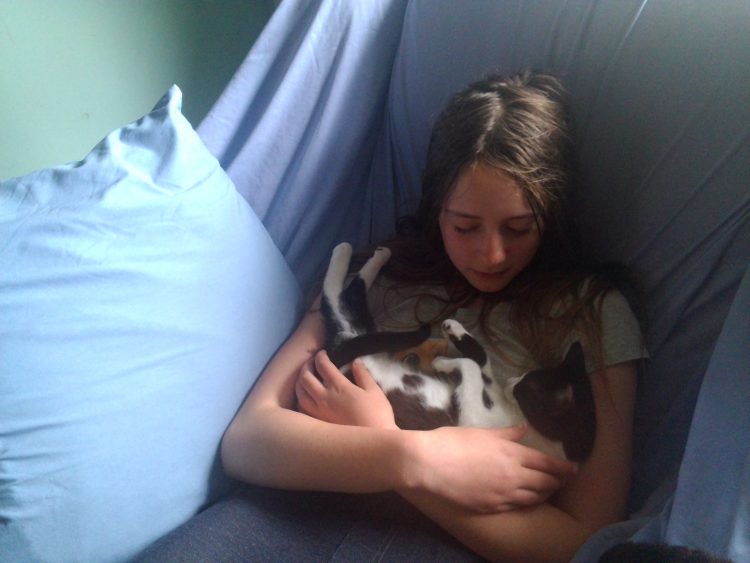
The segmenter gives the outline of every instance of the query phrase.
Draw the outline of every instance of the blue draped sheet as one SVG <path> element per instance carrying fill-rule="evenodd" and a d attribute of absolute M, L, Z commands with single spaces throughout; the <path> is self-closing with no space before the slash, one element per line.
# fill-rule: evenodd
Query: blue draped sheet
<path fill-rule="evenodd" d="M 737 293 L 750 258 L 750 20 L 750 3 L 733 0 L 568 0 L 560 3 L 541 0 L 282 1 L 270 23 L 198 131 L 259 215 L 306 290 L 313 287 L 333 245 L 343 239 L 362 246 L 392 233 L 396 217 L 415 209 L 431 123 L 452 92 L 490 72 L 510 72 L 532 67 L 557 72 L 569 88 L 580 171 L 573 198 L 585 250 L 596 259 L 626 263 L 639 274 L 646 297 L 646 341 L 652 357 L 640 378 L 636 422 L 635 472 L 632 496 L 633 520 L 600 533 L 580 554 L 589 561 L 603 545 L 630 536 L 706 548 L 741 561 L 747 559 L 749 422 L 747 325 L 735 319 L 748 317 L 747 281 Z"/>

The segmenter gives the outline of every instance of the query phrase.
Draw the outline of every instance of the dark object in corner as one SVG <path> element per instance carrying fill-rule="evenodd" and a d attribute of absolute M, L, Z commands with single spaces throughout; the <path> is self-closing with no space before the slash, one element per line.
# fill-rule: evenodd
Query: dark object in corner
<path fill-rule="evenodd" d="M 645 543 L 634 543 L 628 542 L 616 545 L 605 552 L 599 559 L 599 563 L 726 563 L 733 563 L 728 559 L 718 557 L 706 552 L 681 546 L 677 546 Z"/>

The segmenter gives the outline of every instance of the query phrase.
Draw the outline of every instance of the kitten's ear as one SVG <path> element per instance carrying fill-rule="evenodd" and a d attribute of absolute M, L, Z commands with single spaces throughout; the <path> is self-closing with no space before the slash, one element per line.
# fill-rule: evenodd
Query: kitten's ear
<path fill-rule="evenodd" d="M 585 360 L 582 346 L 580 342 L 577 341 L 572 343 L 567 352 L 564 362 L 565 365 L 574 369 L 585 371 Z"/>

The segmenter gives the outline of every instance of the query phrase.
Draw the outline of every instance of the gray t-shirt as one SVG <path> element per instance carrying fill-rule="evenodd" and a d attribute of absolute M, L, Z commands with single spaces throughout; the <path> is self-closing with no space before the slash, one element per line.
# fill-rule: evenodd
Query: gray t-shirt
<path fill-rule="evenodd" d="M 387 281 L 379 277 L 368 293 L 369 306 L 380 330 L 414 330 L 421 323 L 430 321 L 442 312 L 447 294 L 442 287 L 399 288 L 389 292 Z M 493 373 L 505 377 L 513 377 L 538 367 L 519 340 L 510 321 L 510 303 L 498 303 L 490 313 L 489 322 L 498 338 L 494 347 L 488 345 L 479 328 L 479 310 L 474 308 L 461 308 L 451 315 L 465 327 L 486 349 L 490 357 Z M 611 291 L 603 298 L 601 311 L 602 340 L 605 366 L 609 366 L 624 362 L 648 357 L 638 322 L 626 299 L 618 291 Z M 565 340 L 565 351 L 572 342 L 582 339 L 579 334 L 572 334 Z M 588 372 L 594 371 L 594 363 L 589 354 L 585 354 Z M 433 336 L 440 336 L 439 323 L 433 326 Z"/>

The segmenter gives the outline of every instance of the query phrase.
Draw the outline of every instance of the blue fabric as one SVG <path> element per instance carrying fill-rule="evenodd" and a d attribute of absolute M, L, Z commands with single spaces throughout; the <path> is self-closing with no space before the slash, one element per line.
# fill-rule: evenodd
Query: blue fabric
<path fill-rule="evenodd" d="M 110 134 L 82 161 L 43 170 L 0 183 L 0 461 L 0 558 L 4 561 L 115 561 L 127 559 L 216 499 L 229 483 L 219 469 L 217 453 L 221 436 L 259 371 L 296 322 L 300 288 L 263 226 L 181 113 L 182 93 L 174 86 L 147 116 Z"/>
<path fill-rule="evenodd" d="M 718 340 L 702 384 L 671 509 L 662 515 L 661 525 L 652 524 L 634 539 L 662 537 L 669 543 L 698 547 L 723 555 L 734 561 L 750 561 L 750 439 L 750 316 L 750 268 L 745 276 L 732 305 Z M 655 528 L 664 535 L 654 534 Z"/>
<path fill-rule="evenodd" d="M 289 492 L 244 486 L 215 504 L 182 527 L 149 547 L 136 561 L 142 563 L 215 561 L 225 563 L 255 561 L 267 561 L 296 563 L 301 561 L 350 563 L 375 561 L 400 563 L 406 561 L 457 562 L 475 562 L 482 561 L 395 494 L 351 495 L 324 493 Z"/>
<path fill-rule="evenodd" d="M 369 227 L 372 201 L 380 196 L 364 189 L 375 147 L 384 119 L 390 73 L 399 39 L 406 1 L 313 0 L 282 3 L 215 107 L 197 130 L 252 206 L 291 265 L 306 290 L 319 275 L 334 241 L 348 240 L 359 246 L 370 239 Z"/>
<path fill-rule="evenodd" d="M 735 480 L 737 467 L 722 467 L 720 476 L 702 474 L 703 467 L 688 457 L 680 469 L 701 384 L 724 321 L 750 258 L 750 10 L 748 2 L 688 0 L 567 0 L 474 0 L 470 2 L 385 0 L 370 2 L 284 1 L 246 61 L 199 130 L 264 221 L 305 289 L 312 286 L 330 248 L 340 240 L 373 242 L 392 232 L 396 217 L 415 208 L 431 123 L 452 92 L 490 72 L 511 72 L 531 67 L 559 73 L 570 92 L 580 176 L 573 197 L 585 251 L 594 258 L 630 265 L 640 277 L 645 295 L 646 340 L 652 358 L 640 380 L 636 419 L 635 467 L 632 508 L 645 518 L 661 513 L 674 487 L 711 491 L 710 480 Z M 724 537 L 726 521 L 708 523 L 707 534 Z M 689 513 L 685 504 L 676 503 L 673 511 Z M 747 492 L 738 491 L 737 502 L 746 502 Z"/>

